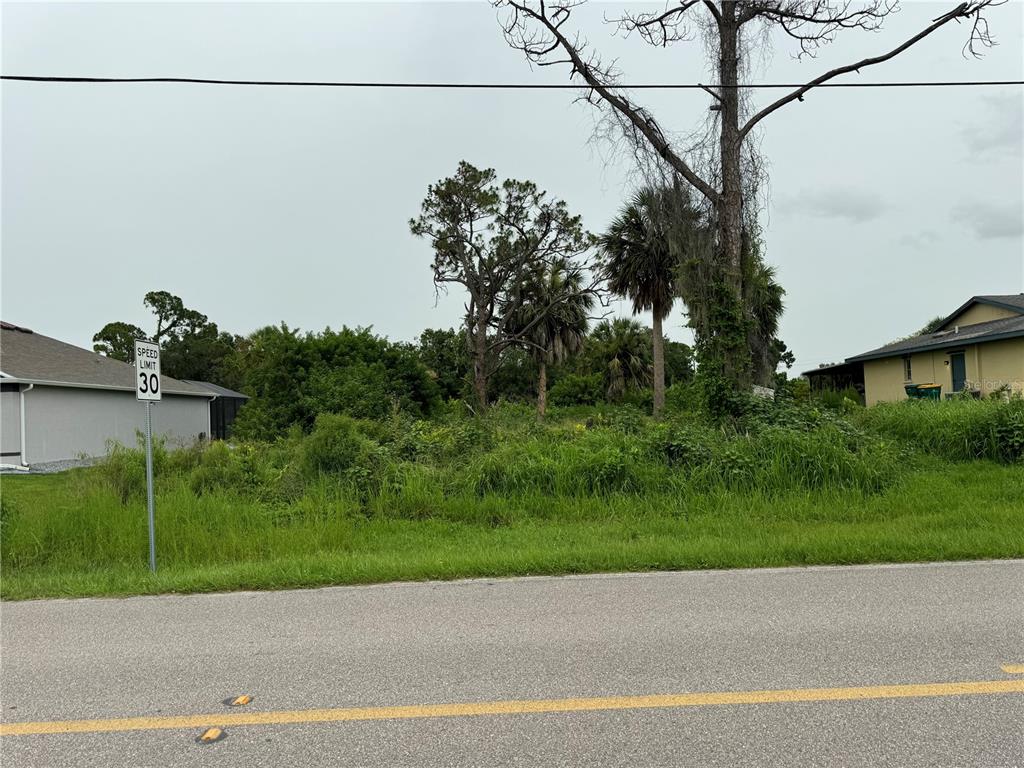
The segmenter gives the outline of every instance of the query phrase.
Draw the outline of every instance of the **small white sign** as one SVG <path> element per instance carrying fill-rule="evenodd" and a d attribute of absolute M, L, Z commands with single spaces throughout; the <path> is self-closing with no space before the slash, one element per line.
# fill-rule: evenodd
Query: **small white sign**
<path fill-rule="evenodd" d="M 159 345 L 153 342 L 142 340 L 135 340 L 135 347 L 136 389 L 137 399 L 141 401 L 160 401 L 162 394 L 160 371 L 160 352 Z"/>

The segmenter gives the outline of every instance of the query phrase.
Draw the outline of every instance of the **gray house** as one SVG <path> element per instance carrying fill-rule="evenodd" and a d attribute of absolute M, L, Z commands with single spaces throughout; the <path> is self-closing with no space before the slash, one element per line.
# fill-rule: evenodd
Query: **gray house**
<path fill-rule="evenodd" d="M 108 440 L 116 440 L 130 446 L 136 445 L 136 432 L 145 428 L 145 405 L 136 400 L 134 366 L 7 323 L 1 323 L 0 338 L 0 463 L 20 466 L 104 455 Z M 185 444 L 211 436 L 211 403 L 218 395 L 205 387 L 162 376 L 163 401 L 153 404 L 153 432 L 174 444 Z"/>

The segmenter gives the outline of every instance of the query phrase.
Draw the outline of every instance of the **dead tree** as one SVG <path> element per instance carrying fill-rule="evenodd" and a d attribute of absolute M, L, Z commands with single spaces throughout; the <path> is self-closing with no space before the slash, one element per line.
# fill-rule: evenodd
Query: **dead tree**
<path fill-rule="evenodd" d="M 871 0 L 855 3 L 844 0 L 678 0 L 660 13 L 628 13 L 610 20 L 624 34 L 636 33 L 648 44 L 664 47 L 693 40 L 698 30 L 703 31 L 717 85 L 705 88 L 714 99 L 711 109 L 716 118 L 703 143 L 683 148 L 664 131 L 652 114 L 619 85 L 618 73 L 598 56 L 569 24 L 573 11 L 585 0 L 496 0 L 506 41 L 536 66 L 566 65 L 571 77 L 589 86 L 584 98 L 601 108 L 645 166 L 683 180 L 699 192 L 714 223 L 715 237 L 705 309 L 707 327 L 697 329 L 704 373 L 715 373 L 726 390 L 747 389 L 752 381 L 751 355 L 745 340 L 750 323 L 749 310 L 743 305 L 743 245 L 745 216 L 754 215 L 751 188 L 755 183 L 756 157 L 750 146 L 751 132 L 768 116 L 791 103 L 802 101 L 811 90 L 841 76 L 888 61 L 952 22 L 968 22 L 971 30 L 963 53 L 978 56 L 982 48 L 993 45 L 984 11 L 1007 0 L 969 0 L 932 20 L 929 25 L 887 52 L 827 71 L 757 110 L 749 109 L 749 94 L 740 81 L 756 33 L 778 28 L 798 43 L 800 56 L 811 56 L 844 29 L 877 30 L 896 7 L 896 0 Z"/>

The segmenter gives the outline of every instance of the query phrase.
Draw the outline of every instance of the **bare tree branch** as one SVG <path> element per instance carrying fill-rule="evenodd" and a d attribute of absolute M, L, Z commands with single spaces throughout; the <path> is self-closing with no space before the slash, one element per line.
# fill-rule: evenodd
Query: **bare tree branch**
<path fill-rule="evenodd" d="M 648 43 L 665 48 L 669 43 L 690 39 L 690 30 L 683 24 L 686 11 L 703 0 L 681 0 L 680 4 L 660 14 L 653 13 L 627 14 L 614 19 L 605 19 L 615 23 L 618 29 L 627 35 L 635 31 Z"/>
<path fill-rule="evenodd" d="M 770 104 L 752 116 L 739 131 L 739 140 L 742 141 L 752 128 L 767 116 L 791 102 L 803 99 L 804 94 L 819 85 L 842 75 L 852 72 L 857 72 L 866 67 L 886 62 L 914 45 L 951 21 L 974 17 L 974 30 L 967 45 L 973 54 L 975 38 L 979 44 L 987 47 L 993 44 L 986 25 L 980 26 L 984 22 L 980 11 L 993 4 L 993 0 L 975 0 L 975 2 L 964 2 L 948 13 L 939 17 L 929 26 L 890 51 L 882 55 L 863 59 L 857 62 L 830 70 Z"/>
<path fill-rule="evenodd" d="M 718 200 L 718 192 L 692 169 L 687 162 L 674 151 L 662 130 L 650 113 L 613 90 L 615 86 L 607 71 L 602 71 L 595 59 L 584 59 L 583 52 L 586 46 L 577 40 L 572 42 L 558 29 L 578 3 L 573 0 L 560 0 L 554 13 L 560 18 L 557 24 L 541 2 L 538 10 L 527 0 L 500 0 L 513 11 L 503 27 L 506 39 L 510 46 L 523 52 L 532 63 L 539 63 L 555 43 L 564 51 L 573 64 L 570 76 L 578 75 L 607 103 L 645 138 L 658 155 L 712 203 Z M 534 21 L 547 32 L 532 31 L 524 19 Z"/>
<path fill-rule="evenodd" d="M 814 56 L 818 48 L 833 41 L 837 32 L 844 29 L 878 30 L 886 17 L 898 9 L 897 0 L 871 0 L 864 2 L 853 3 L 848 0 L 837 2 L 833 0 L 747 0 L 739 13 L 738 20 L 741 25 L 756 19 L 777 25 L 789 36 L 799 42 L 801 49 L 798 58 L 805 55 Z"/>

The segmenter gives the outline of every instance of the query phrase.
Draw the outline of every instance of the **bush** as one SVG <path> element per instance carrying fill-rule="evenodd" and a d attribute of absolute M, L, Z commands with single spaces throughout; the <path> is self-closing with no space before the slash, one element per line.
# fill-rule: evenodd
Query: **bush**
<path fill-rule="evenodd" d="M 317 419 L 312 433 L 303 440 L 301 452 L 301 464 L 307 476 L 330 476 L 342 481 L 343 485 L 355 490 L 362 502 L 367 502 L 372 494 L 379 493 L 385 481 L 385 476 L 389 463 L 386 451 L 378 444 L 361 433 L 355 420 L 342 414 L 321 414 Z"/>
<path fill-rule="evenodd" d="M 341 474 L 356 466 L 370 441 L 358 432 L 355 420 L 342 414 L 322 414 L 317 417 L 313 431 L 305 440 L 303 446 L 303 460 L 305 468 L 311 473 Z"/>
<path fill-rule="evenodd" d="M 691 382 L 673 384 L 666 389 L 665 398 L 666 411 L 672 413 L 682 413 L 686 412 L 695 413 L 700 411 L 702 406 L 702 394 L 700 388 Z"/>
<path fill-rule="evenodd" d="M 570 374 L 560 376 L 548 392 L 548 400 L 551 405 L 558 406 L 593 405 L 603 400 L 603 378 L 600 373 L 589 375 Z"/>
<path fill-rule="evenodd" d="M 294 424 L 307 431 L 313 427 L 317 414 L 327 412 L 343 413 L 359 418 L 384 419 L 395 409 L 416 416 L 429 415 L 440 402 L 440 388 L 409 345 L 393 344 L 363 328 L 301 334 L 283 326 L 264 328 L 251 335 L 236 362 L 244 377 L 244 390 L 253 397 L 241 409 L 234 425 L 234 434 L 240 438 L 274 440 Z"/>
<path fill-rule="evenodd" d="M 218 441 L 212 444 L 205 450 L 200 453 L 197 465 L 190 472 L 189 485 L 193 493 L 199 496 L 212 492 L 223 490 L 239 490 L 243 484 L 243 472 L 239 461 L 232 455 L 232 451 L 227 444 Z"/>
<path fill-rule="evenodd" d="M 660 453 L 670 467 L 694 469 L 704 467 L 711 463 L 718 452 L 723 438 L 722 434 L 705 427 L 683 423 L 671 423 L 665 425 L 655 434 L 654 441 L 655 450 Z"/>

